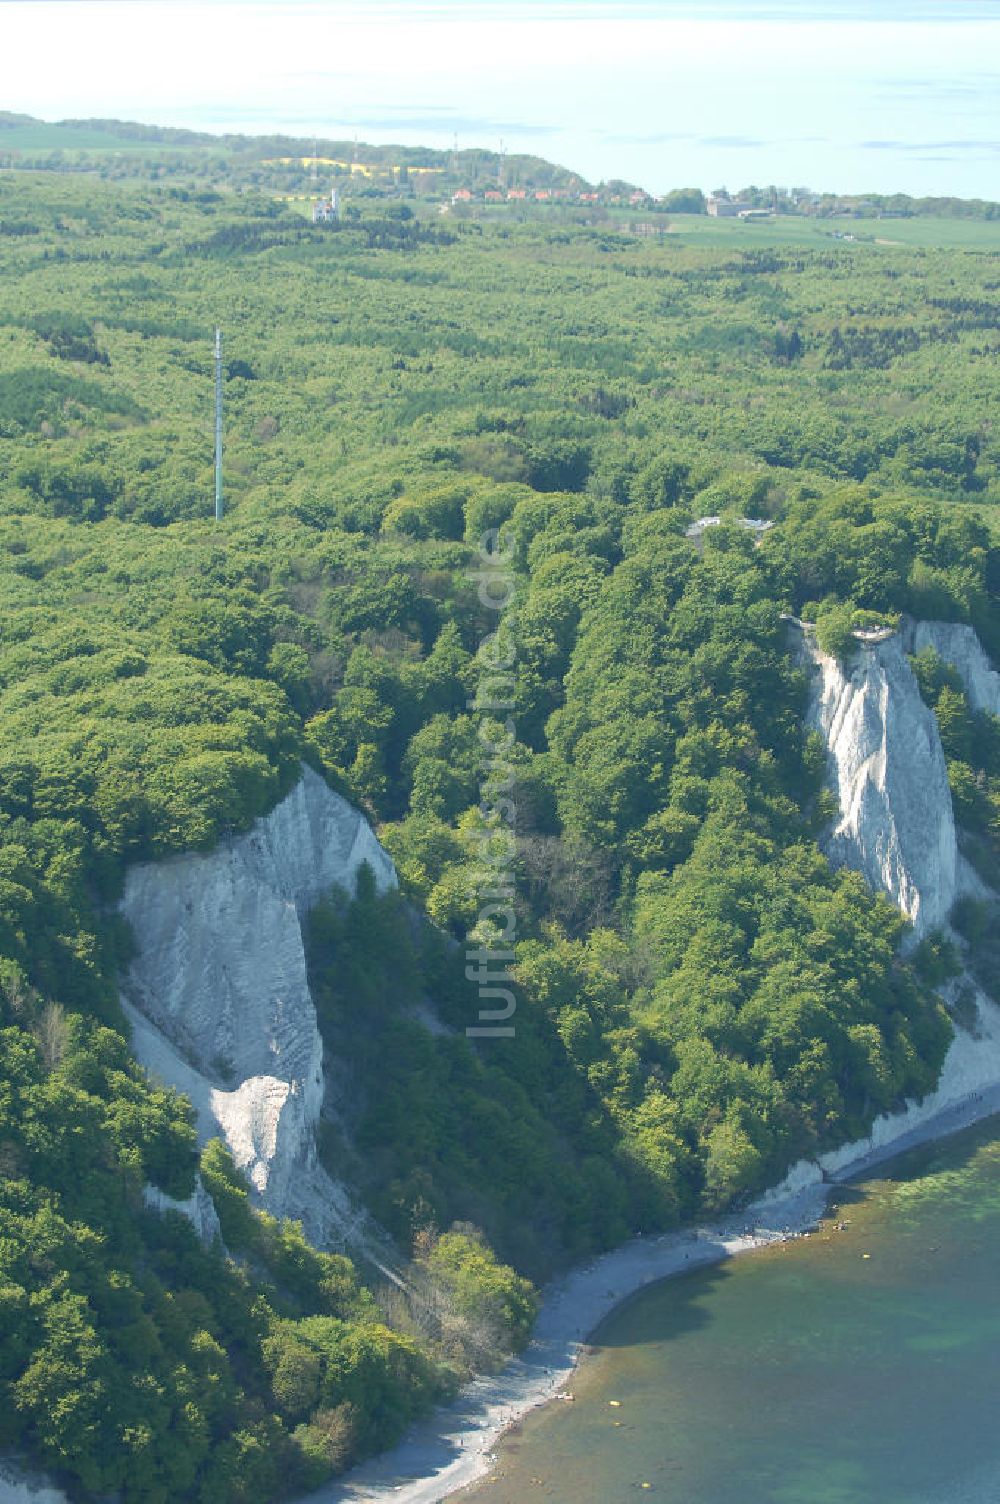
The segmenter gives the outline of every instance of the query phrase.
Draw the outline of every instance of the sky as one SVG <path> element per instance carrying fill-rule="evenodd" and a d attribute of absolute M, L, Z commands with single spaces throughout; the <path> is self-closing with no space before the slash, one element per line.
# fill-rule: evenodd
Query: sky
<path fill-rule="evenodd" d="M 1000 0 L 747 0 L 620 0 L 291 0 L 0 0 L 0 107 L 50 119 L 101 116 L 208 129 L 288 133 L 437 146 L 483 147 L 538 153 L 596 180 L 620 176 L 658 193 L 675 186 L 740 187 L 753 182 L 848 192 L 892 191 L 1000 198 Z"/>

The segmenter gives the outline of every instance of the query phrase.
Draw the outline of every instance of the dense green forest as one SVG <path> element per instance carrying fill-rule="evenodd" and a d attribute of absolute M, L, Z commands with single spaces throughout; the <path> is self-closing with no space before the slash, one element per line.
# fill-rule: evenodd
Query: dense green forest
<path fill-rule="evenodd" d="M 860 1135 L 875 1114 L 933 1086 L 952 1028 L 929 984 L 949 964 L 938 946 L 904 961 L 897 910 L 822 857 L 824 749 L 802 729 L 806 682 L 787 646 L 783 612 L 813 617 L 835 647 L 859 610 L 969 621 L 999 654 L 998 254 L 870 243 L 705 245 L 563 225 L 456 222 L 373 201 L 329 228 L 270 196 L 222 191 L 174 164 L 153 181 L 101 182 L 96 176 L 0 173 L 0 1381 L 0 1446 L 25 1452 L 82 1497 L 266 1501 L 294 1494 L 397 1436 L 412 1414 L 526 1340 L 540 1278 L 628 1235 L 741 1202 L 802 1156 Z M 114 910 L 127 863 L 210 846 L 274 806 L 305 759 L 368 813 L 400 870 L 401 894 L 333 895 L 314 912 L 309 947 L 320 1025 L 350 1084 L 321 1156 L 361 1192 L 412 1263 L 410 1305 L 340 1254 L 310 1249 L 298 1228 L 259 1214 L 217 1141 L 201 1157 L 228 1251 L 202 1248 L 184 1218 L 143 1210 L 144 1182 L 185 1197 L 199 1167 L 189 1106 L 130 1062 L 115 981 L 131 944 Z M 480 1003 L 465 968 L 466 947 L 503 948 L 480 900 L 508 834 L 503 789 L 483 763 L 483 741 L 508 735 L 478 700 L 490 651 L 513 670 L 508 747 L 516 813 L 514 1035 L 470 1039 Z M 939 717 L 969 851 L 985 873 L 1000 862 L 1000 727 L 976 721 L 940 663 L 919 662 L 920 685 Z M 226 516 L 212 521 L 212 328 L 226 336 Z M 503 613 L 485 607 L 476 587 L 486 537 L 513 581 Z M 960 920 L 985 946 L 995 925 L 973 906 Z M 706 514 L 724 520 L 695 543 L 686 529 Z M 746 515 L 775 524 L 758 536 L 737 524 Z"/>

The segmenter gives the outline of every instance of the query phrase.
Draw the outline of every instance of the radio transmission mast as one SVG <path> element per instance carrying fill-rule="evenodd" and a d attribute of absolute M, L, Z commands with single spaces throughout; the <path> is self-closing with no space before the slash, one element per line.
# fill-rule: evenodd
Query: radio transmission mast
<path fill-rule="evenodd" d="M 223 425 L 222 398 L 222 332 L 218 326 L 215 331 L 215 517 L 218 522 L 223 516 L 222 465 L 222 447 Z"/>

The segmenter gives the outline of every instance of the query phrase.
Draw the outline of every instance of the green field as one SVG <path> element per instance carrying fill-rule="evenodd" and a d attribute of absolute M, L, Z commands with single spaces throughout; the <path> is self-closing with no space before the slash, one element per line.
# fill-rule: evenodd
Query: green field
<path fill-rule="evenodd" d="M 72 157 L 128 152 L 141 154 L 183 151 L 196 152 L 212 148 L 204 143 L 180 143 L 139 138 L 112 130 L 81 125 L 34 121 L 13 128 L 0 117 L 0 158 L 10 154 L 42 152 L 63 152 Z"/>
<path fill-rule="evenodd" d="M 856 242 L 889 250 L 894 245 L 933 248 L 950 248 L 1000 252 L 1000 220 L 919 217 L 881 220 L 819 219 L 779 216 L 771 220 L 749 222 L 705 216 L 669 215 L 670 231 L 688 241 L 705 245 L 749 247 L 760 244 L 817 246 L 844 243 L 836 236 L 854 235 Z M 655 219 L 647 215 L 646 219 L 655 224 Z"/>

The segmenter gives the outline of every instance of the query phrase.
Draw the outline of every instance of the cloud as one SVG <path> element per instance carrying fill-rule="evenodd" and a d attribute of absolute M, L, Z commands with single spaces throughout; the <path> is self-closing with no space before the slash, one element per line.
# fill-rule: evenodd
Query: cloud
<path fill-rule="evenodd" d="M 667 132 L 658 132 L 635 134 L 601 133 L 603 141 L 613 145 L 634 146 L 653 146 L 681 142 L 689 142 L 697 139 L 689 133 Z"/>
<path fill-rule="evenodd" d="M 721 136 L 703 137 L 698 139 L 698 146 L 713 148 L 742 149 L 762 148 L 774 144 L 762 139 L 739 135 L 719 135 Z"/>
<path fill-rule="evenodd" d="M 1000 151 L 1000 140 L 955 139 L 945 140 L 905 142 L 897 140 L 867 140 L 856 143 L 857 149 L 889 151 L 914 154 L 934 151 L 959 152 L 967 151 L 992 153 Z M 921 160 L 945 160 L 945 158 L 925 158 Z M 952 156 L 946 160 L 956 160 Z"/>
<path fill-rule="evenodd" d="M 477 0 L 475 8 L 478 18 L 522 24 L 532 21 L 637 20 L 677 20 L 803 23 L 829 22 L 855 24 L 862 22 L 982 22 L 1000 18 L 999 0 Z M 383 23 L 403 20 L 444 21 L 469 14 L 468 0 L 367 0 L 363 7 L 368 18 Z M 331 0 L 288 0 L 288 8 L 307 13 L 311 10 L 328 8 Z M 357 0 L 340 0 L 339 8 L 349 12 L 358 8 Z M 252 0 L 253 4 L 266 5 L 274 0 Z"/>
<path fill-rule="evenodd" d="M 949 78 L 912 76 L 886 77 L 876 81 L 876 87 L 883 93 L 895 99 L 907 102 L 917 102 L 926 107 L 930 102 L 981 101 L 993 107 L 1000 88 L 1000 73 L 994 71 L 977 73 L 970 71 L 963 76 Z"/>
<path fill-rule="evenodd" d="M 339 125 L 380 130 L 431 131 L 448 131 L 466 135 L 519 136 L 554 135 L 559 133 L 560 127 L 549 124 L 539 124 L 522 121 L 503 121 L 463 116 L 452 111 L 424 112 L 419 110 L 411 114 L 394 114 L 378 115 L 360 113 L 340 118 Z"/>

